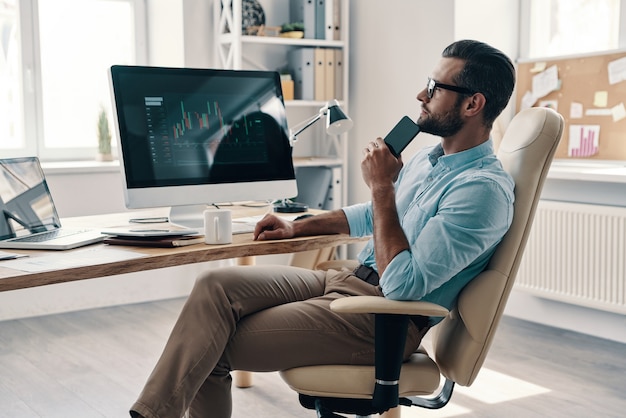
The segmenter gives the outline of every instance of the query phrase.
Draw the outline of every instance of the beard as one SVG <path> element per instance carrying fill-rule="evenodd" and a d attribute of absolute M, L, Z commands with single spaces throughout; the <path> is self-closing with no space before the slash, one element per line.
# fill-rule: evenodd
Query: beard
<path fill-rule="evenodd" d="M 454 135 L 460 131 L 464 124 L 464 123 L 460 115 L 461 102 L 457 102 L 452 110 L 443 114 L 438 115 L 430 114 L 426 117 L 420 116 L 417 122 L 421 131 L 430 134 L 441 137 L 449 137 Z"/>

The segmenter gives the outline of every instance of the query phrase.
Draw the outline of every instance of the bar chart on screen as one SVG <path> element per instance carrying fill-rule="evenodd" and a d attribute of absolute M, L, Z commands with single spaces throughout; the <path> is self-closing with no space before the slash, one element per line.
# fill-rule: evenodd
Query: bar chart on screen
<path fill-rule="evenodd" d="M 194 129 L 201 129 L 210 128 L 209 117 L 216 118 L 220 129 L 225 129 L 223 118 L 217 101 L 211 103 L 207 101 L 205 106 L 207 111 L 206 112 L 196 111 L 190 112 L 185 109 L 185 103 L 181 99 L 180 103 L 181 117 L 180 121 L 173 123 L 172 126 L 174 137 L 177 139 L 185 135 L 186 131 Z"/>
<path fill-rule="evenodd" d="M 146 118 L 150 135 L 171 138 L 175 140 L 181 139 L 188 133 L 193 134 L 196 130 L 211 129 L 215 131 L 223 130 L 223 134 L 227 134 L 228 128 L 225 124 L 218 101 L 212 101 L 202 96 L 185 97 L 186 101 L 172 95 L 172 97 L 145 97 Z"/>
<path fill-rule="evenodd" d="M 600 125 L 570 125 L 569 132 L 568 156 L 573 157 L 589 157 L 597 154 L 599 150 L 599 143 Z"/>

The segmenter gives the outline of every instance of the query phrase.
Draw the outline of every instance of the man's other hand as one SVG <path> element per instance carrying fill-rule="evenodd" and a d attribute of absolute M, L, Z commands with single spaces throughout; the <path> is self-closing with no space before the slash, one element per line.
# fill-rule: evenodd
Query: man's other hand
<path fill-rule="evenodd" d="M 288 221 L 273 214 L 266 214 L 256 225 L 254 233 L 254 240 L 272 240 L 285 239 L 294 237 L 294 231 L 292 222 Z"/>

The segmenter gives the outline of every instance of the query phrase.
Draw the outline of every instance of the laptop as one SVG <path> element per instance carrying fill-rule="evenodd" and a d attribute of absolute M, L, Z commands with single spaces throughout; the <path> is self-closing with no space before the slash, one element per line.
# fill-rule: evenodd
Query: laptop
<path fill-rule="evenodd" d="M 62 228 L 58 215 L 38 158 L 34 157 L 0 159 L 0 248 L 7 249 L 37 249 L 66 250 L 102 241 L 105 237 L 99 231 L 87 229 L 76 229 Z"/>

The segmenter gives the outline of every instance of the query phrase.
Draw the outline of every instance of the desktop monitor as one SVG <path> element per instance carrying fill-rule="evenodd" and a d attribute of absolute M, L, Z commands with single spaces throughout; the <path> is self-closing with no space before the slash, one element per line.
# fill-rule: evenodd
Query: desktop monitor
<path fill-rule="evenodd" d="M 119 152 L 126 206 L 132 208 L 170 207 L 170 222 L 196 228 L 202 226 L 202 213 L 207 205 L 231 202 L 271 200 L 297 196 L 297 190 L 287 123 L 279 76 L 277 72 L 232 70 L 175 68 L 115 65 L 110 68 L 110 77 L 114 107 L 114 119 L 118 136 Z"/>

